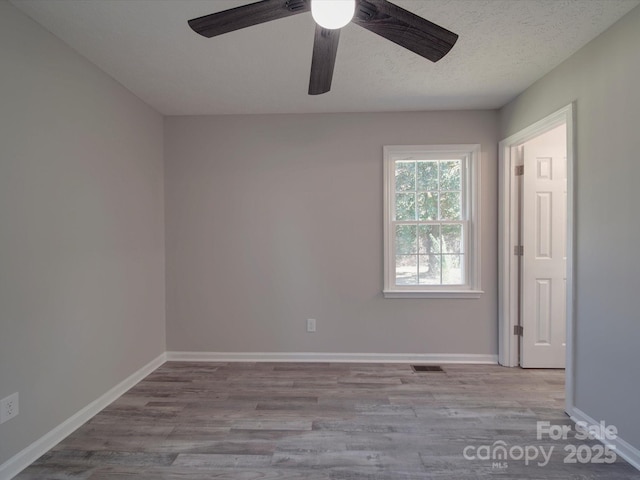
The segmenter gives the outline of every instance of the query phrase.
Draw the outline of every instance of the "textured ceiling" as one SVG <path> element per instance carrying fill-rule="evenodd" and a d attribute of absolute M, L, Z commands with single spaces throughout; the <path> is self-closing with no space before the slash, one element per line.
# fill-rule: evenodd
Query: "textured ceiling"
<path fill-rule="evenodd" d="M 246 0 L 10 0 L 13 4 L 71 46 L 161 113 L 169 115 L 211 114 L 393 111 L 498 108 L 595 37 L 638 4 L 640 0 L 394 0 L 396 4 L 459 34 L 460 38 L 450 53 L 438 63 L 432 63 L 351 23 L 342 30 L 331 92 L 318 96 L 307 95 L 315 23 L 309 12 L 208 39 L 195 34 L 186 24 L 189 19 L 251 2 Z"/>

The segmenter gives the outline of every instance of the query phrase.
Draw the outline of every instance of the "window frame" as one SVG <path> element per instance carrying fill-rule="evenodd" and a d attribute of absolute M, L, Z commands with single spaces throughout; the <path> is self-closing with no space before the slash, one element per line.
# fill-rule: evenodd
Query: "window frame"
<path fill-rule="evenodd" d="M 385 298 L 479 298 L 483 292 L 480 285 L 481 274 L 480 263 L 480 174 L 481 148 L 479 144 L 456 144 L 454 145 L 415 145 L 411 146 L 391 145 L 383 147 L 384 209 L 383 227 L 384 231 L 384 281 L 383 294 Z M 395 198 L 395 165 L 396 161 L 443 160 L 458 159 L 463 161 L 462 176 L 461 174 L 463 211 L 467 214 L 462 220 L 468 227 L 463 235 L 465 272 L 465 284 L 459 285 L 396 285 L 396 258 L 394 218 Z"/>

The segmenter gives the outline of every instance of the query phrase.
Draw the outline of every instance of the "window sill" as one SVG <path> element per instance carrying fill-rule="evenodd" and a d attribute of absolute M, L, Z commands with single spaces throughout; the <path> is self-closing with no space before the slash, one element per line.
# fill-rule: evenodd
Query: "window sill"
<path fill-rule="evenodd" d="M 475 299 L 479 298 L 485 292 L 481 290 L 439 290 L 437 291 L 433 290 L 429 291 L 419 290 L 385 290 L 383 292 L 384 298 L 445 298 L 468 299 Z"/>

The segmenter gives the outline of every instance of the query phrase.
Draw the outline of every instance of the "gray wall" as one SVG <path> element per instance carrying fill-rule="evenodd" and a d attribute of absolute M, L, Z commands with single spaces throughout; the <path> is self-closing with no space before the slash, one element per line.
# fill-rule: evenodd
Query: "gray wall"
<path fill-rule="evenodd" d="M 640 226 L 638 207 L 638 181 L 640 177 L 640 65 L 640 6 L 599 37 L 532 86 L 500 112 L 500 137 L 505 138 L 576 99 L 577 104 L 576 211 L 577 238 L 576 279 L 576 311 L 577 321 L 575 351 L 576 355 L 575 406 L 596 420 L 603 420 L 618 427 L 622 438 L 640 449 L 640 416 L 637 409 L 640 396 L 640 377 L 637 370 L 640 359 L 640 297 L 638 293 Z"/>
<path fill-rule="evenodd" d="M 167 283 L 167 345 L 169 351 L 268 352 L 441 353 L 497 354 L 496 235 L 497 111 L 384 114 L 341 114 L 193 117 L 168 117 L 165 124 L 165 191 Z M 384 299 L 381 294 L 383 277 L 382 192 L 382 146 L 396 144 L 482 143 L 482 284 L 486 292 L 480 299 Z M 305 318 L 317 318 L 317 334 L 305 333 Z"/>
<path fill-rule="evenodd" d="M 0 426 L 0 463 L 5 461 L 165 351 L 163 210 L 162 117 L 6 2 L 0 1 L 0 238 L 0 399 L 17 391 L 20 395 L 20 415 Z"/>

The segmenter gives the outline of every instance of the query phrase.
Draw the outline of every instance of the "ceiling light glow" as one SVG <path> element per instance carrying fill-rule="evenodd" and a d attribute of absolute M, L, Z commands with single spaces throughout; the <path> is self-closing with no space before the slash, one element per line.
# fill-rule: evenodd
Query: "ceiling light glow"
<path fill-rule="evenodd" d="M 311 0 L 311 9 L 312 15 L 317 24 L 324 28 L 331 29 L 338 29 L 343 27 L 349 23 L 352 19 L 355 11 L 355 0 Z"/>

